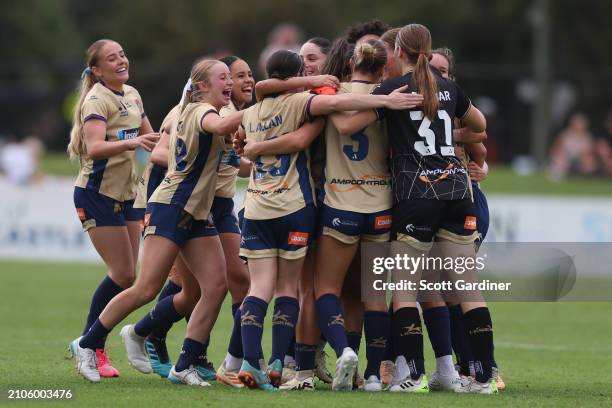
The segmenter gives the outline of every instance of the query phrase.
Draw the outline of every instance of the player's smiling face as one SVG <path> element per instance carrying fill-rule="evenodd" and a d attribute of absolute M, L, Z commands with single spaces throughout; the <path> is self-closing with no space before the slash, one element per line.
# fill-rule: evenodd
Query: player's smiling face
<path fill-rule="evenodd" d="M 304 64 L 304 75 L 307 76 L 320 75 L 322 68 L 326 61 L 326 55 L 322 53 L 320 47 L 313 43 L 307 42 L 301 47 L 299 55 L 303 58 Z"/>
<path fill-rule="evenodd" d="M 233 83 L 229 69 L 226 64 L 219 62 L 210 69 L 208 80 L 198 83 L 206 101 L 218 109 L 229 104 L 231 97 Z"/>
<path fill-rule="evenodd" d="M 231 67 L 231 77 L 233 81 L 232 94 L 233 99 L 239 109 L 247 103 L 251 102 L 253 89 L 255 82 L 253 78 L 252 72 L 249 66 L 245 61 L 239 59 L 233 63 Z"/>
<path fill-rule="evenodd" d="M 126 83 L 129 78 L 129 62 L 121 46 L 117 43 L 113 41 L 108 41 L 100 50 L 96 67 L 92 67 L 93 72 L 96 76 L 107 84 L 120 85 Z"/>
<path fill-rule="evenodd" d="M 447 59 L 441 55 L 436 53 L 432 53 L 432 58 L 430 61 L 430 65 L 437 69 L 440 73 L 443 78 L 449 79 L 449 64 Z"/>

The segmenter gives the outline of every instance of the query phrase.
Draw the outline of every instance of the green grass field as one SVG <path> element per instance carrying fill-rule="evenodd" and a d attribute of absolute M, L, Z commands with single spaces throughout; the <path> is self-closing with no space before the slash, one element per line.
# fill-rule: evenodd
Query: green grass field
<path fill-rule="evenodd" d="M 334 407 L 417 406 L 476 407 L 505 406 L 554 407 L 612 406 L 612 355 L 610 315 L 612 303 L 499 303 L 491 306 L 495 324 L 496 358 L 503 370 L 508 389 L 496 396 L 440 394 L 421 395 L 367 394 L 362 392 L 332 393 L 326 386 L 313 393 L 283 393 L 270 394 L 259 391 L 237 390 L 216 384 L 206 390 L 174 385 L 154 375 L 143 375 L 129 367 L 116 329 L 110 335 L 107 344 L 115 365 L 122 373 L 122 378 L 105 380 L 99 384 L 86 383 L 76 372 L 74 361 L 68 360 L 67 344 L 80 333 L 92 291 L 105 274 L 103 266 L 82 264 L 33 263 L 1 261 L 0 266 L 0 319 L 2 326 L 0 337 L 0 402 L 6 403 L 7 388 L 44 389 L 73 389 L 75 399 L 51 405 L 111 407 L 123 406 L 136 407 L 178 406 L 218 407 Z M 225 304 L 214 330 L 208 354 L 217 367 L 224 357 L 231 326 L 229 304 Z M 169 350 L 175 359 L 184 334 L 185 322 L 180 322 L 169 334 Z M 125 322 L 136 322 L 149 307 L 133 313 Z M 428 372 L 433 369 L 433 357 L 426 339 Z M 40 401 L 21 401 L 15 406 L 40 406 Z M 269 323 L 264 348 L 269 353 Z"/>
<path fill-rule="evenodd" d="M 612 196 L 612 181 L 608 178 L 569 178 L 559 182 L 553 182 L 541 171 L 528 176 L 517 176 L 508 166 L 491 167 L 489 178 L 482 185 L 483 190 L 487 193 L 532 194 L 538 194 L 572 196 L 588 195 L 597 196 Z M 70 162 L 65 154 L 59 153 L 48 153 L 41 162 L 41 170 L 47 174 L 65 176 L 76 176 L 78 172 L 78 163 Z M 239 185 L 246 185 L 245 181 L 239 179 Z"/>

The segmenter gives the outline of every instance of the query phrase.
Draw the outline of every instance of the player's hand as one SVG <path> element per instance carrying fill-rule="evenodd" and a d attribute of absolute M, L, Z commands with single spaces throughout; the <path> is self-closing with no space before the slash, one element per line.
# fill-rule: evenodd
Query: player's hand
<path fill-rule="evenodd" d="M 326 87 L 327 86 L 332 87 L 336 89 L 340 89 L 340 82 L 338 78 L 332 75 L 319 75 L 315 76 L 308 77 L 310 82 L 310 88 Z"/>
<path fill-rule="evenodd" d="M 247 157 L 251 162 L 255 161 L 260 154 L 259 155 L 258 148 L 258 142 L 245 140 L 245 143 L 243 149 L 243 156 Z"/>
<path fill-rule="evenodd" d="M 471 160 L 468 164 L 468 171 L 470 176 L 473 181 L 479 182 L 483 181 L 488 177 L 488 173 L 487 169 L 485 169 L 479 166 L 476 162 L 472 161 Z"/>
<path fill-rule="evenodd" d="M 159 133 L 150 133 L 141 135 L 137 137 L 129 140 L 130 150 L 134 150 L 139 147 L 140 147 L 149 152 L 151 152 L 157 143 L 159 141 L 160 137 Z"/>
<path fill-rule="evenodd" d="M 408 85 L 405 85 L 396 89 L 388 95 L 385 103 L 385 107 L 389 109 L 398 110 L 410 109 L 421 105 L 423 101 L 423 96 L 419 94 L 415 93 L 403 93 L 408 87 Z"/>
<path fill-rule="evenodd" d="M 245 136 L 241 137 L 240 132 L 236 131 L 233 136 L 232 140 L 232 144 L 233 148 L 239 156 L 240 155 L 244 155 L 244 151 L 243 149 L 246 142 Z"/>

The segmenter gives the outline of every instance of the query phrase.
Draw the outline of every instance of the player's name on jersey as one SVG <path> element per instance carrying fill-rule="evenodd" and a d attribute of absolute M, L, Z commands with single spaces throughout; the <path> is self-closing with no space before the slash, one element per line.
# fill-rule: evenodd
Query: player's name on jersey
<path fill-rule="evenodd" d="M 271 119 L 262 122 L 258 122 L 254 128 L 253 127 L 252 123 L 248 123 L 250 133 L 261 132 L 280 126 L 283 122 L 283 117 L 280 113 Z"/>

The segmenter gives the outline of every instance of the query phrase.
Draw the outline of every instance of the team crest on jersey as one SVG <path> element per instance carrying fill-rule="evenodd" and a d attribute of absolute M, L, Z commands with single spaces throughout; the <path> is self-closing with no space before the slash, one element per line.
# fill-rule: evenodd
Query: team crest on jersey
<path fill-rule="evenodd" d="M 123 101 L 119 101 L 118 108 L 120 117 L 127 117 L 129 114 L 128 110 L 132 105 L 128 102 Z"/>

